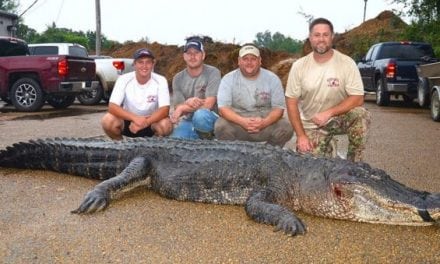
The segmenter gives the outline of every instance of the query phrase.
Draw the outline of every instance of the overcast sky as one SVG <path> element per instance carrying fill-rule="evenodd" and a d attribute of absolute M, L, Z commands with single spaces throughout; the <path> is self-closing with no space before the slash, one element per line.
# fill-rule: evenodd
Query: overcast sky
<path fill-rule="evenodd" d="M 110 0 L 100 0 L 101 10 L 101 31 L 108 39 L 124 42 L 128 40 L 137 41 L 145 37 L 152 42 L 156 41 L 162 44 L 173 44 L 182 45 L 186 37 L 193 35 L 208 35 L 216 41 L 240 44 L 254 41 L 256 33 L 268 30 L 273 33 L 278 32 L 295 39 L 304 40 L 308 35 L 307 20 L 301 13 L 316 17 L 324 17 L 329 19 L 333 22 L 336 32 L 341 33 L 361 24 L 363 19 L 364 0 L 246 0 L 221 0 L 217 1 L 207 0 Z M 78 31 L 96 30 L 95 0 L 38 0 L 36 4 L 23 14 L 24 23 L 41 33 L 55 21 L 56 27 L 63 27 Z M 390 0 L 367 0 L 366 20 L 376 17 L 380 12 L 398 7 L 390 4 Z M 36 0 L 20 0 L 19 15 Z"/>

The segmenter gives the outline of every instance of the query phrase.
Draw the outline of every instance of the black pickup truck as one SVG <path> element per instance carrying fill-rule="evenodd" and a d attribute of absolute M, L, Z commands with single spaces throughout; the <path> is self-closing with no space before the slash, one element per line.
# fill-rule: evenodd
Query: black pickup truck
<path fill-rule="evenodd" d="M 396 97 L 402 96 L 405 102 L 409 103 L 419 96 L 417 88 L 419 79 L 416 68 L 418 65 L 436 61 L 434 53 L 431 45 L 427 43 L 417 42 L 384 42 L 373 45 L 362 59 L 358 62 L 358 66 L 366 92 L 376 92 L 376 103 L 381 106 L 386 106 L 390 104 L 390 99 L 392 95 Z"/>

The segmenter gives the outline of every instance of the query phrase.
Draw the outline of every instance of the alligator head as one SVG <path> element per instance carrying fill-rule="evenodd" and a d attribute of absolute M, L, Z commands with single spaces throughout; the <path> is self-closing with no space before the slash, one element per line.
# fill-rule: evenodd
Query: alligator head
<path fill-rule="evenodd" d="M 440 193 L 435 194 L 415 190 L 395 181 L 382 170 L 372 168 L 366 164 L 357 164 L 341 162 L 324 174 L 325 180 L 320 180 L 312 176 L 301 182 L 301 198 L 299 203 L 303 211 L 325 217 L 372 223 L 421 226 L 425 225 L 440 224 Z"/>

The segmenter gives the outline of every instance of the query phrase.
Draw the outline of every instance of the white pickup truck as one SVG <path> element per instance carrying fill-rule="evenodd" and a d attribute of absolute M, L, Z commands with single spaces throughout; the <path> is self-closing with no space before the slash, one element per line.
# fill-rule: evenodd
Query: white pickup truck
<path fill-rule="evenodd" d="M 84 57 L 90 57 L 95 59 L 96 69 L 96 74 L 100 84 L 97 88 L 91 91 L 85 92 L 77 96 L 77 98 L 82 104 L 89 105 L 97 104 L 102 100 L 108 101 L 110 95 L 117 78 L 122 74 L 133 71 L 133 59 L 129 58 L 113 58 L 109 56 L 89 56 L 86 48 L 81 45 L 73 43 L 40 43 L 36 44 L 28 44 L 31 55 L 72 55 Z"/>

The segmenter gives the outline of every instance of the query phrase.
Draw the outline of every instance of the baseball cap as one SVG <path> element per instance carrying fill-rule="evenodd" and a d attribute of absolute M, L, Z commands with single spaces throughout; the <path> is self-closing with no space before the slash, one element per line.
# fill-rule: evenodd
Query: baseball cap
<path fill-rule="evenodd" d="M 184 52 L 188 52 L 186 51 L 190 48 L 193 48 L 203 53 L 204 49 L 202 42 L 198 40 L 191 39 L 187 41 L 184 47 Z"/>
<path fill-rule="evenodd" d="M 149 57 L 153 59 L 155 58 L 153 54 L 149 49 L 145 48 L 141 48 L 141 49 L 136 50 L 133 56 L 134 60 L 136 60 L 142 57 Z"/>
<path fill-rule="evenodd" d="M 239 52 L 239 57 L 244 57 L 246 55 L 251 54 L 257 57 L 261 56 L 260 55 L 260 52 L 258 48 L 252 45 L 246 45 L 242 47 Z"/>

